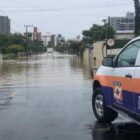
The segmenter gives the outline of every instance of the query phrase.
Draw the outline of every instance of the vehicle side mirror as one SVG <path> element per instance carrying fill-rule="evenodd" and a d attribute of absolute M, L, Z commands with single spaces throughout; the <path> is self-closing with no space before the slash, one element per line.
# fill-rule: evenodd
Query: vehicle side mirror
<path fill-rule="evenodd" d="M 105 57 L 103 60 L 102 65 L 108 67 L 113 67 L 113 58 L 111 57 Z"/>

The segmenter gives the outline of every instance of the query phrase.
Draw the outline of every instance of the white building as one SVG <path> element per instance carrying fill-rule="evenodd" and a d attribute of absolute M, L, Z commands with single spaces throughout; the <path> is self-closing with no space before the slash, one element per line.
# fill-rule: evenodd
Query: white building
<path fill-rule="evenodd" d="M 43 45 L 47 47 L 49 44 L 50 41 L 51 43 L 51 38 L 52 34 L 50 33 L 46 33 L 46 35 L 42 36 Z"/>
<path fill-rule="evenodd" d="M 110 24 L 114 29 L 116 31 L 126 31 L 124 30 L 130 31 L 134 31 L 135 25 L 135 18 L 134 13 L 132 13 L 128 12 L 125 17 L 111 17 L 109 18 L 110 22 Z"/>
<path fill-rule="evenodd" d="M 135 17 L 134 13 L 127 12 L 126 16 L 124 17 L 111 17 L 109 18 L 110 26 L 114 28 L 113 29 L 116 31 L 116 35 L 115 38 L 118 39 L 130 39 L 134 38 L 135 22 Z"/>
<path fill-rule="evenodd" d="M 135 37 L 134 32 L 135 31 L 127 30 L 123 30 L 121 31 L 117 31 L 116 35 L 115 36 L 116 39 L 133 39 Z"/>

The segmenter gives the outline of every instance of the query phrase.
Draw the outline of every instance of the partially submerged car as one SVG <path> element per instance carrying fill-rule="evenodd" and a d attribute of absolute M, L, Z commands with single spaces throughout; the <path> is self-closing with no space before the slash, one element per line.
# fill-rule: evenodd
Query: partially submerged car
<path fill-rule="evenodd" d="M 102 65 L 97 71 L 94 77 L 93 87 L 93 91 L 92 104 L 94 113 L 97 119 L 101 122 L 110 122 L 116 119 L 118 115 L 118 111 L 119 112 L 128 116 L 135 121 L 139 123 L 140 121 L 140 37 L 137 37 L 124 46 L 124 47 L 120 52 L 115 58 L 109 57 L 104 58 Z"/>

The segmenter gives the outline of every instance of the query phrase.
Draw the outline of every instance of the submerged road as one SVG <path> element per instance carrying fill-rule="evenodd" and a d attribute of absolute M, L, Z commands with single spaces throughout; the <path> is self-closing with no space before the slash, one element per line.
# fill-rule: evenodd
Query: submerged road
<path fill-rule="evenodd" d="M 96 120 L 92 112 L 91 102 L 92 90 L 92 81 L 90 78 L 88 65 L 83 62 L 82 59 L 68 55 L 63 55 L 56 53 L 52 54 L 45 54 L 37 56 L 33 56 L 27 60 L 22 59 L 20 60 L 7 60 L 3 62 L 0 66 L 0 134 L 0 140 L 113 140 L 111 139 L 119 140 L 140 139 L 140 128 L 128 120 L 120 116 L 113 124 L 99 124 Z"/>

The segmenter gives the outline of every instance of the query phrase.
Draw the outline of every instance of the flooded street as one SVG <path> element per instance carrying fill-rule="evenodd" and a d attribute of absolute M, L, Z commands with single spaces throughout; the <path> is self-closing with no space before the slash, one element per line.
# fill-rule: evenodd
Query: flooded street
<path fill-rule="evenodd" d="M 112 124 L 99 124 L 96 120 L 93 114 L 91 105 L 92 89 L 92 81 L 90 77 L 90 71 L 87 64 L 83 63 L 82 59 L 74 56 L 68 55 L 64 55 L 57 53 L 52 54 L 44 54 L 36 56 L 29 57 L 28 59 L 12 60 L 5 60 L 0 66 L 0 127 L 0 140 L 113 140 L 111 139 L 120 140 L 129 140 L 134 139 L 136 140 L 140 138 L 140 127 L 126 119 L 121 116 Z"/>

